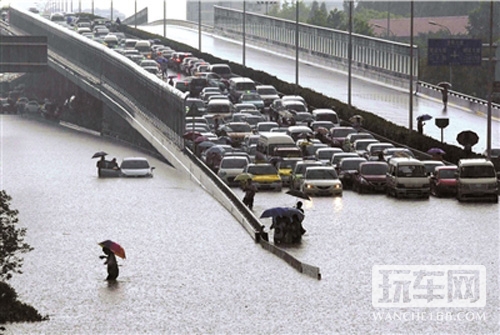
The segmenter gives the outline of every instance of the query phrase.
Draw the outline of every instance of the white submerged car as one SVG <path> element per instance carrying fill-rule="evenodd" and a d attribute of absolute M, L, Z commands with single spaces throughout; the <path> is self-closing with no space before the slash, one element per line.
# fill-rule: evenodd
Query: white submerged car
<path fill-rule="evenodd" d="M 120 167 L 121 177 L 153 177 L 153 173 L 154 167 L 151 167 L 147 159 L 142 157 L 127 157 L 122 160 Z"/>

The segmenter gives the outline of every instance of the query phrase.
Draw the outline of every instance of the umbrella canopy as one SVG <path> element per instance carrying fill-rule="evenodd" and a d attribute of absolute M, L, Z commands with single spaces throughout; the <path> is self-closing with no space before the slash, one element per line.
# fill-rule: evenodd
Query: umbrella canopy
<path fill-rule="evenodd" d="M 349 121 L 354 123 L 355 122 L 360 122 L 364 121 L 364 118 L 360 115 L 355 115 L 350 118 L 349 117 Z"/>
<path fill-rule="evenodd" d="M 474 132 L 469 130 L 467 130 L 459 133 L 456 138 L 459 143 L 464 146 L 471 146 L 476 145 L 479 139 L 478 135 Z"/>
<path fill-rule="evenodd" d="M 209 141 L 209 138 L 206 136 L 202 135 L 200 136 L 199 136 L 194 139 L 194 143 L 198 144 L 205 141 Z"/>
<path fill-rule="evenodd" d="M 309 200 L 310 200 L 310 197 L 305 193 L 301 191 L 297 190 L 290 190 L 285 193 L 302 199 Z"/>
<path fill-rule="evenodd" d="M 319 134 L 325 135 L 329 133 L 329 130 L 327 128 L 323 127 L 319 127 L 317 128 L 316 128 L 315 132 Z"/>
<path fill-rule="evenodd" d="M 440 148 L 432 148 L 428 150 L 427 153 L 433 155 L 442 155 L 446 154 L 446 152 Z"/>
<path fill-rule="evenodd" d="M 254 175 L 249 173 L 242 173 L 238 175 L 233 179 L 236 181 L 246 181 L 252 179 L 253 179 Z"/>
<path fill-rule="evenodd" d="M 261 215 L 260 218 L 269 218 L 267 217 L 275 218 L 281 216 L 290 218 L 294 216 L 296 214 L 301 222 L 304 218 L 304 214 L 302 212 L 295 208 L 289 207 L 273 207 L 275 208 L 270 208 L 265 210 Z"/>
<path fill-rule="evenodd" d="M 231 145 L 232 143 L 232 141 L 230 137 L 226 136 L 221 136 L 215 141 L 218 143 L 222 144 L 226 144 Z"/>
<path fill-rule="evenodd" d="M 216 145 L 214 142 L 210 141 L 203 141 L 197 144 L 198 148 L 202 149 L 206 149 Z"/>
<path fill-rule="evenodd" d="M 103 151 L 98 151 L 100 152 L 96 152 L 92 157 L 92 159 L 102 157 L 108 155 L 107 153 Z"/>
<path fill-rule="evenodd" d="M 190 140 L 194 140 L 198 137 L 203 135 L 200 132 L 191 130 L 190 131 L 186 131 L 183 136 L 184 139 Z"/>
<path fill-rule="evenodd" d="M 124 259 L 126 258 L 125 254 L 125 250 L 117 243 L 113 241 L 109 240 L 106 240 L 97 244 L 104 248 L 105 247 L 111 250 L 115 255 Z"/>
<path fill-rule="evenodd" d="M 423 114 L 418 116 L 417 117 L 416 119 L 420 121 L 427 121 L 432 119 L 433 117 L 431 115 L 427 114 Z"/>
<path fill-rule="evenodd" d="M 452 84 L 448 82 L 444 81 L 442 82 L 440 82 L 436 85 L 444 88 L 445 88 L 445 87 L 449 89 L 452 87 Z"/>

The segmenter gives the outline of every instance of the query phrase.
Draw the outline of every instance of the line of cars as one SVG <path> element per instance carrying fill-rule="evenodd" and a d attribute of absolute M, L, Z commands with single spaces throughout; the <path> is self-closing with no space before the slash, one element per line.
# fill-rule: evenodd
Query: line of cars
<path fill-rule="evenodd" d="M 190 93 L 186 103 L 186 132 L 198 133 L 203 141 L 198 140 L 193 149 L 228 184 L 234 185 L 236 176 L 240 173 L 249 173 L 258 189 L 280 190 L 285 186 L 313 195 L 342 195 L 343 189 L 352 189 L 360 193 L 383 192 L 396 197 L 407 196 L 428 198 L 430 194 L 437 196 L 457 194 L 459 200 L 476 197 L 480 192 L 467 192 L 465 185 L 457 175 L 460 168 L 453 166 L 447 166 L 441 161 L 418 161 L 408 148 L 396 148 L 390 143 L 381 143 L 370 134 L 351 127 L 341 127 L 337 113 L 330 109 L 317 109 L 310 111 L 304 99 L 299 96 L 280 96 L 274 87 L 267 85 L 257 85 L 252 79 L 234 75 L 227 64 L 210 64 L 185 52 L 176 52 L 151 40 L 144 57 L 152 62 L 158 57 L 168 58 L 168 67 L 189 77 L 176 80 L 175 87 Z M 213 147 L 203 148 L 203 142 L 213 142 Z M 278 145 L 268 145 L 273 140 L 278 141 Z M 284 136 L 290 138 L 282 143 Z"/>

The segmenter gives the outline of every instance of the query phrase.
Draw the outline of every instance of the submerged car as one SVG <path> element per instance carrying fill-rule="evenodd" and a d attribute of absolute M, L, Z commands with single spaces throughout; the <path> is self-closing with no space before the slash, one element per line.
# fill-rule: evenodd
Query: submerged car
<path fill-rule="evenodd" d="M 378 192 L 385 193 L 386 189 L 386 174 L 388 170 L 388 164 L 383 161 L 369 161 L 363 162 L 359 165 L 359 171 L 355 172 L 352 181 L 352 189 L 360 193 L 374 193 Z"/>
<path fill-rule="evenodd" d="M 431 175 L 430 180 L 430 190 L 431 194 L 437 197 L 446 196 L 452 196 L 456 195 L 457 189 L 457 180 L 455 174 L 457 170 L 457 165 L 449 165 L 447 166 L 437 166 L 434 171 Z"/>
<path fill-rule="evenodd" d="M 154 167 L 151 167 L 147 159 L 142 157 L 128 157 L 123 159 L 120 165 L 120 169 L 122 177 L 153 177 L 153 173 Z"/>
<path fill-rule="evenodd" d="M 304 175 L 303 180 L 300 187 L 301 191 L 309 195 L 332 195 L 341 196 L 342 194 L 343 186 L 334 168 L 330 166 L 313 166 L 306 168 Z"/>
<path fill-rule="evenodd" d="M 248 164 L 244 172 L 252 174 L 253 176 L 252 180 L 254 185 L 256 186 L 258 190 L 274 190 L 280 192 L 282 189 L 282 181 L 277 169 L 272 164 L 266 163 L 258 164 Z"/>

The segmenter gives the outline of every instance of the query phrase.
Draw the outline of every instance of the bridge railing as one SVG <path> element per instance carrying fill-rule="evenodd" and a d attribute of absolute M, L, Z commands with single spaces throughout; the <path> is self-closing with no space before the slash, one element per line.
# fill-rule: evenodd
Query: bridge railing
<path fill-rule="evenodd" d="M 311 60 L 317 63 L 346 71 L 349 64 L 349 36 L 347 32 L 300 23 L 298 28 L 295 22 L 229 8 L 214 6 L 214 33 L 241 40 L 243 36 L 243 22 L 245 22 L 245 38 L 255 44 L 275 47 L 293 57 L 297 46 L 296 39 L 296 33 L 298 29 L 298 45 L 301 60 Z M 370 37 L 352 33 L 352 70 L 357 74 L 380 81 L 399 86 L 408 87 L 411 69 L 411 46 L 407 44 Z M 413 78 L 418 78 L 418 48 L 413 45 Z"/>

